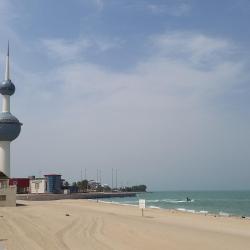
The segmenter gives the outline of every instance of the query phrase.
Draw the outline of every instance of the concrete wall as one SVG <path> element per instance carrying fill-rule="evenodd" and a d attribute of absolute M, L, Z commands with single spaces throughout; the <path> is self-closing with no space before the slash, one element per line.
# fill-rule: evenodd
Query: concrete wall
<path fill-rule="evenodd" d="M 71 199 L 99 199 L 103 198 L 120 197 L 132 197 L 136 196 L 136 193 L 130 192 L 126 192 L 106 193 L 100 193 L 94 192 L 96 193 L 81 193 L 61 194 L 47 194 L 49 193 L 43 194 L 18 194 L 17 197 L 18 200 L 26 200 L 41 201 L 52 200 Z"/>
<path fill-rule="evenodd" d="M 0 199 L 0 207 L 3 207 L 16 206 L 16 186 L 9 186 L 5 188 L 1 188 L 0 191 L 0 198 L 3 196 L 7 197 L 6 198 L 6 200 L 2 200 Z"/>

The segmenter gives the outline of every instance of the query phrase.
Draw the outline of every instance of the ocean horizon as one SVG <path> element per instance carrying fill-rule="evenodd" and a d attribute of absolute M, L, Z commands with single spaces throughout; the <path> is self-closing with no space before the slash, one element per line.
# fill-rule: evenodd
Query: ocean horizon
<path fill-rule="evenodd" d="M 172 209 L 185 212 L 207 214 L 216 214 L 224 216 L 239 216 L 250 217 L 250 190 L 233 190 L 231 191 L 151 191 L 144 193 L 139 193 L 134 197 L 114 198 L 110 198 L 100 199 L 104 202 L 109 202 L 119 204 L 129 205 L 133 206 L 137 206 L 139 199 L 146 199 L 146 208 L 165 209 Z"/>

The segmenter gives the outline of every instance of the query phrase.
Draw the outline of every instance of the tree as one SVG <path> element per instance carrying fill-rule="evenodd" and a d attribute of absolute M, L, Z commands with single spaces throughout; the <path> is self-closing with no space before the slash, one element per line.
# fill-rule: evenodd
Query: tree
<path fill-rule="evenodd" d="M 81 180 L 83 181 L 78 181 L 76 184 L 78 188 L 81 192 L 85 192 L 88 188 L 88 180 Z"/>

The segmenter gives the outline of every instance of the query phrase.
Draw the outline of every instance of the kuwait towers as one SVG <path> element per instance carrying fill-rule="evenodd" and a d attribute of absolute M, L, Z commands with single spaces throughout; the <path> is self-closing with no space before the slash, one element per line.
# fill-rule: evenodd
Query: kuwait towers
<path fill-rule="evenodd" d="M 0 85 L 0 93 L 3 97 L 2 107 L 2 111 L 0 114 L 0 171 L 9 177 L 10 177 L 10 143 L 19 136 L 21 129 L 22 125 L 16 117 L 11 114 L 10 109 L 10 96 L 15 93 L 15 86 L 10 79 L 9 55 L 9 43 L 7 52 L 6 61 L 5 76 L 4 80 Z"/>

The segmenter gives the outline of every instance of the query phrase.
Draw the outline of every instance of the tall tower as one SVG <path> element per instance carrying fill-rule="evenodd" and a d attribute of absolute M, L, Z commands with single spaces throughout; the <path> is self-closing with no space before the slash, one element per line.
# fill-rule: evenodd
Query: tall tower
<path fill-rule="evenodd" d="M 10 79 L 9 55 L 9 42 L 8 47 L 6 59 L 5 77 L 3 82 L 0 85 L 0 93 L 3 97 L 2 107 L 2 111 L 0 114 L 0 171 L 9 177 L 10 177 L 10 142 L 17 138 L 20 133 L 22 125 L 16 117 L 11 114 L 10 109 L 10 96 L 15 93 L 15 86 Z"/>

